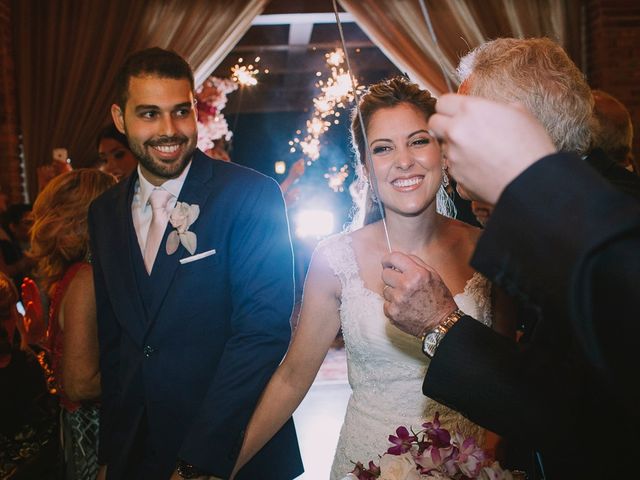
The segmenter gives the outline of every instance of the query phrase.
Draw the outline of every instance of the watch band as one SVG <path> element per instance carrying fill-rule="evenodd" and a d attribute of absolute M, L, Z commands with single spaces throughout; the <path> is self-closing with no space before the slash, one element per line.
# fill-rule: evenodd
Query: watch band
<path fill-rule="evenodd" d="M 457 309 L 451 313 L 434 329 L 425 333 L 422 337 L 422 349 L 424 354 L 430 358 L 433 358 L 435 352 L 441 341 L 449 330 L 459 319 L 465 315 L 460 309 Z"/>

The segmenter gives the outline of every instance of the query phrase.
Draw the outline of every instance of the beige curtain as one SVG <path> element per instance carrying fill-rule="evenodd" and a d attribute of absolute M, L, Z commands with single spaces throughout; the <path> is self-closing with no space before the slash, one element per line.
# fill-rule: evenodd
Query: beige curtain
<path fill-rule="evenodd" d="M 96 157 L 95 139 L 101 127 L 109 118 L 113 82 L 118 69 L 128 54 L 138 49 L 154 46 L 173 49 L 188 60 L 196 73 L 196 79 L 200 84 L 228 53 L 249 28 L 254 17 L 262 12 L 268 0 L 124 0 L 58 0 L 54 1 L 14 0 L 12 4 L 12 19 L 21 131 L 25 158 L 28 189 L 32 201 L 37 192 L 36 167 L 50 161 L 53 147 L 66 147 L 75 167 L 87 165 Z"/>
<path fill-rule="evenodd" d="M 579 32 L 580 0 L 424 0 L 434 30 L 437 44 L 432 40 L 419 0 L 338 0 L 343 8 L 354 16 L 358 23 L 376 45 L 384 51 L 400 70 L 407 73 L 413 80 L 437 94 L 447 91 L 443 70 L 449 78 L 453 86 L 457 86 L 455 68 L 460 57 L 486 40 L 499 37 L 523 37 L 547 36 L 556 40 L 565 47 L 576 63 L 580 64 L 580 36 Z"/>
<path fill-rule="evenodd" d="M 230 52 L 251 26 L 253 19 L 262 12 L 269 0 L 232 1 L 216 0 L 160 2 L 150 10 L 149 20 L 144 26 L 145 33 L 140 38 L 140 48 L 151 46 L 158 46 L 175 50 L 186 58 L 194 69 L 196 86 L 202 84 L 215 68 Z M 190 6 L 185 8 L 185 2 Z"/>

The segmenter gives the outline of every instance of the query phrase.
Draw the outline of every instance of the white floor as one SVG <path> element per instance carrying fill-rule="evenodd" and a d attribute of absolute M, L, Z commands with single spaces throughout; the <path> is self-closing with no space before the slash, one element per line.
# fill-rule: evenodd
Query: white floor
<path fill-rule="evenodd" d="M 305 471 L 297 480 L 328 480 L 332 461 L 351 390 L 345 377 L 330 382 L 324 381 L 314 383 L 303 401 L 294 414 L 294 418 Z"/>

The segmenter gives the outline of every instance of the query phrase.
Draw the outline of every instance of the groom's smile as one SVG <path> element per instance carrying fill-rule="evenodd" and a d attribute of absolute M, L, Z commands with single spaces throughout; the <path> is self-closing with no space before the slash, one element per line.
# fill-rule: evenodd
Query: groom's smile
<path fill-rule="evenodd" d="M 128 86 L 128 96 L 124 113 L 116 106 L 116 114 L 114 118 L 117 124 L 126 134 L 132 151 L 140 163 L 142 173 L 152 184 L 159 185 L 171 178 L 175 178 L 180 175 L 189 162 L 197 144 L 197 127 L 193 93 L 187 79 L 160 78 L 156 76 L 148 75 L 140 77 L 131 77 Z"/>
<path fill-rule="evenodd" d="M 188 144 L 189 139 L 183 135 L 177 135 L 171 138 L 163 138 L 150 140 L 145 142 L 146 150 L 147 152 L 151 151 L 158 160 L 163 163 L 172 163 L 182 152 Z"/>

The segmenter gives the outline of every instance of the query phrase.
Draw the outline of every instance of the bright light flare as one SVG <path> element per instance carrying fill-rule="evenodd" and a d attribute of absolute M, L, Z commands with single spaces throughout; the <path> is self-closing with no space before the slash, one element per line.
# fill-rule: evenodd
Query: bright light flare
<path fill-rule="evenodd" d="M 295 218 L 296 230 L 295 229 L 296 234 L 299 238 L 318 237 L 326 236 L 334 232 L 334 214 L 325 210 L 301 210 Z"/>
<path fill-rule="evenodd" d="M 276 161 L 274 165 L 274 169 L 276 174 L 284 174 L 286 171 L 286 163 L 283 161 Z"/>

